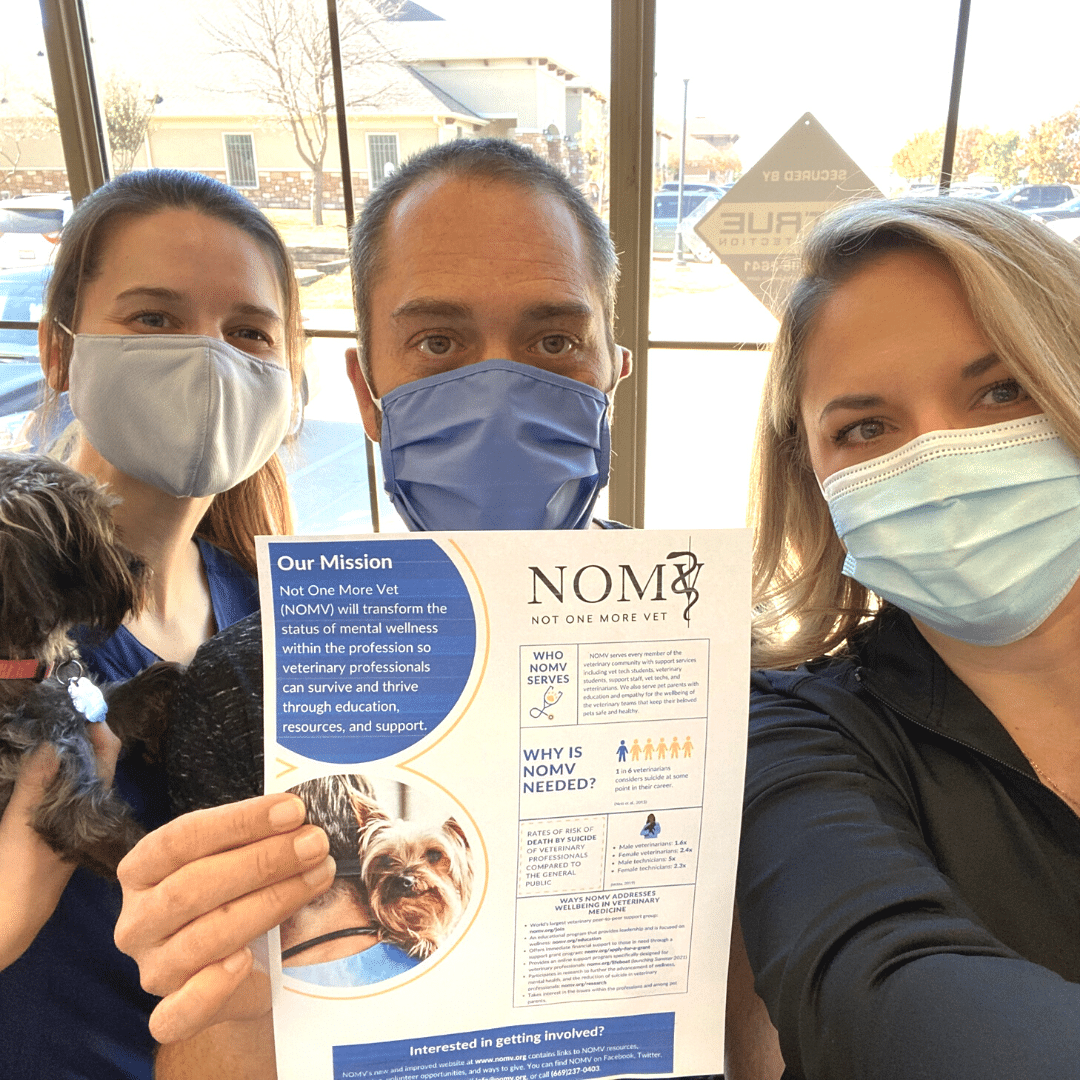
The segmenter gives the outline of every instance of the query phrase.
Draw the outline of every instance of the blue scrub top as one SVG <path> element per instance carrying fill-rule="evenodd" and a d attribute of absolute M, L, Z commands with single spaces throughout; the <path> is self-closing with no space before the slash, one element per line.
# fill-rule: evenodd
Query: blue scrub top
<path fill-rule="evenodd" d="M 154 1043 L 148 1031 L 148 1018 L 158 999 L 142 990 L 136 964 L 113 944 L 113 930 L 121 908 L 120 886 L 77 867 L 54 912 L 25 954 L 0 973 L 0 1015 L 5 1023 L 5 1037 L 0 1042 L 0 1080 L 151 1080 Z M 198 543 L 208 581 L 216 625 L 220 630 L 259 609 L 257 583 L 227 553 L 200 539 Z M 148 763 L 139 750 L 123 755 L 116 768 L 116 787 L 146 829 L 157 828 L 171 817 L 163 765 Z M 123 628 L 97 646 L 80 644 L 81 658 L 99 683 L 127 679 L 160 659 Z"/>

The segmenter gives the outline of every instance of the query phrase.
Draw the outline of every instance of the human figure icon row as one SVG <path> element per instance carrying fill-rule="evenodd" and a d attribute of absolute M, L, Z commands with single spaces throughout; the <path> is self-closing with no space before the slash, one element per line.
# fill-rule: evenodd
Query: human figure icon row
<path fill-rule="evenodd" d="M 681 745 L 676 737 L 672 737 L 669 744 L 661 737 L 654 746 L 652 738 L 647 738 L 643 747 L 637 738 L 632 740 L 632 744 L 628 748 L 625 740 L 621 740 L 616 752 L 617 759 L 621 763 L 625 762 L 628 756 L 633 763 L 643 758 L 647 761 L 655 759 L 662 760 L 669 758 L 690 758 L 694 749 L 690 736 L 686 736 Z"/>

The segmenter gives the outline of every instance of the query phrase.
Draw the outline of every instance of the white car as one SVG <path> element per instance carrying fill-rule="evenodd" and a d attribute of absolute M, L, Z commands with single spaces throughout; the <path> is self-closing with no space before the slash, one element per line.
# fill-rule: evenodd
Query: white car
<path fill-rule="evenodd" d="M 1045 222 L 1046 227 L 1060 236 L 1067 241 L 1074 243 L 1080 241 L 1080 217 L 1072 217 L 1070 218 L 1062 218 Z"/>
<path fill-rule="evenodd" d="M 71 216 L 74 206 L 70 196 L 62 194 L 24 195 L 0 202 L 0 269 L 46 264 L 50 262 L 63 226 Z"/>

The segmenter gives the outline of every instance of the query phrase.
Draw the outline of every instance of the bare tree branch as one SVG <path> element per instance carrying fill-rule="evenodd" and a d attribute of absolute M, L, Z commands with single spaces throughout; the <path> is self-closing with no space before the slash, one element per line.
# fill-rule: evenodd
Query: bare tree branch
<path fill-rule="evenodd" d="M 4 170 L 0 178 L 0 182 L 6 183 L 16 174 L 27 143 L 45 138 L 59 131 L 54 110 L 48 107 L 49 103 L 41 100 L 38 95 L 26 91 L 6 66 L 0 68 L 0 169 Z"/>
<path fill-rule="evenodd" d="M 114 72 L 107 78 L 102 93 L 102 103 L 114 170 L 118 174 L 129 172 L 138 152 L 144 145 L 149 125 L 157 100 L 156 92 L 147 91 L 139 82 L 122 78 Z"/>
<path fill-rule="evenodd" d="M 323 172 L 335 113 L 331 46 L 324 0 L 231 0 L 221 12 L 201 20 L 204 29 L 220 48 L 220 54 L 241 57 L 245 62 L 235 68 L 235 90 L 260 99 L 280 112 L 293 137 L 297 153 L 313 174 L 312 216 L 316 224 L 322 224 Z M 384 2 L 378 8 L 362 0 L 350 0 L 339 5 L 339 33 L 343 75 L 350 90 L 347 96 L 348 106 L 387 104 L 391 78 L 375 79 L 370 89 L 371 74 L 381 66 L 396 67 L 401 61 L 395 50 L 379 31 L 396 7 Z"/>

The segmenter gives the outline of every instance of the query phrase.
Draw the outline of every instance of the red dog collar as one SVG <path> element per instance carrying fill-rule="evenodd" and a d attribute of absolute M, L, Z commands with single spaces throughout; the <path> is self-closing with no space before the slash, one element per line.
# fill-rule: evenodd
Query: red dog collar
<path fill-rule="evenodd" d="M 36 681 L 41 681 L 49 676 L 52 668 L 35 659 L 25 659 L 23 660 L 0 660 L 0 680 L 32 679 Z"/>

